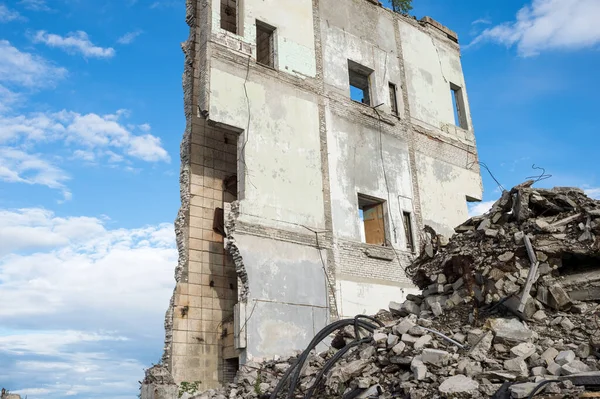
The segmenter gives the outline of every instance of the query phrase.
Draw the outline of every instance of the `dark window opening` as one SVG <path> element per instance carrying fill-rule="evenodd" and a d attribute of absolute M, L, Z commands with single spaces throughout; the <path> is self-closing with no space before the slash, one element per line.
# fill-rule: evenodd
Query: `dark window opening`
<path fill-rule="evenodd" d="M 362 225 L 361 238 L 363 242 L 376 245 L 385 246 L 387 241 L 386 238 L 385 218 L 384 205 L 385 201 L 369 197 L 359 194 L 358 199 L 359 215 Z"/>
<path fill-rule="evenodd" d="M 406 241 L 407 250 L 414 251 L 414 241 L 412 224 L 411 215 L 409 212 L 403 212 L 403 219 Z"/>
<path fill-rule="evenodd" d="M 236 375 L 239 369 L 239 358 L 232 358 L 230 359 L 224 359 L 223 368 L 223 383 L 233 383 Z"/>
<path fill-rule="evenodd" d="M 367 105 L 371 105 L 370 92 L 370 77 L 373 71 L 361 65 L 350 60 L 348 60 L 349 81 L 350 89 L 350 98 L 354 101 L 362 103 Z"/>
<path fill-rule="evenodd" d="M 238 186 L 237 175 L 233 175 L 226 178 L 223 182 L 224 196 L 223 201 L 226 203 L 230 203 L 238 199 Z"/>
<path fill-rule="evenodd" d="M 465 104 L 464 100 L 463 91 L 461 87 L 454 84 L 450 83 L 451 94 L 453 105 L 454 117 L 455 121 L 455 125 L 464 129 L 468 129 L 468 126 L 465 109 Z"/>
<path fill-rule="evenodd" d="M 256 25 L 257 61 L 258 63 L 269 67 L 274 67 L 275 61 L 275 55 L 274 38 L 275 28 L 268 25 L 260 21 L 256 21 Z"/>
<path fill-rule="evenodd" d="M 237 22 L 238 20 L 238 0 L 221 0 L 221 18 L 220 25 L 221 23 L 221 28 L 235 34 L 239 33 L 238 32 Z"/>
<path fill-rule="evenodd" d="M 398 115 L 398 109 L 397 96 L 396 85 L 392 83 L 389 83 L 389 90 L 390 100 L 391 110 L 392 114 L 397 115 Z"/>

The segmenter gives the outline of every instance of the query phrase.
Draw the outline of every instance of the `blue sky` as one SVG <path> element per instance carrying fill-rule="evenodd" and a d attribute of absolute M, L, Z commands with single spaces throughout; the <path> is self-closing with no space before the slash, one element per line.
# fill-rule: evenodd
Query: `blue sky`
<path fill-rule="evenodd" d="M 179 143 L 184 127 L 181 82 L 183 56 L 179 45 L 187 36 L 184 0 L 104 0 L 0 0 L 0 304 L 0 386 L 22 393 L 30 398 L 135 398 L 144 368 L 161 358 L 164 314 L 172 288 L 176 255 L 172 226 L 179 204 Z M 463 64 L 481 161 L 487 164 L 505 188 L 516 184 L 533 174 L 532 164 L 543 166 L 552 178 L 539 183 L 544 186 L 575 185 L 600 198 L 597 126 L 600 53 L 600 3 L 596 0 L 508 0 L 504 2 L 415 0 L 415 16 L 429 15 L 458 32 L 463 48 Z M 471 210 L 481 212 L 500 192 L 484 170 L 485 202 Z"/>

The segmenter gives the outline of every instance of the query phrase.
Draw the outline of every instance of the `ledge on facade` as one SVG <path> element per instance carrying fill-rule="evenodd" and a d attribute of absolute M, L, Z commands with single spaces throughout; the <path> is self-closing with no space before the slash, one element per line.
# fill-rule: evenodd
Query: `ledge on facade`
<path fill-rule="evenodd" d="M 375 246 L 364 249 L 364 252 L 367 257 L 377 259 L 389 261 L 393 261 L 395 258 L 395 253 L 393 249 L 388 247 L 378 247 Z"/>
<path fill-rule="evenodd" d="M 428 16 L 425 16 L 419 21 L 423 24 L 429 25 L 435 28 L 436 28 L 442 32 L 451 40 L 457 43 L 458 43 L 458 36 L 456 32 L 455 32 Z"/>

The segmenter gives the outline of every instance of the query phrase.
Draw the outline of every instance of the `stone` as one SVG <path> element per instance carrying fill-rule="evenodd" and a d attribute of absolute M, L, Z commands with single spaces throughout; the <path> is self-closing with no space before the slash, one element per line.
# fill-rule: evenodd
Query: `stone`
<path fill-rule="evenodd" d="M 586 372 L 590 371 L 591 369 L 588 365 L 579 360 L 575 360 L 571 362 L 562 366 L 561 369 L 561 374 L 564 375 L 569 375 Z"/>
<path fill-rule="evenodd" d="M 474 362 L 467 359 L 462 359 L 457 366 L 457 370 L 460 374 L 464 374 L 468 376 L 468 377 L 472 377 L 481 374 L 483 371 L 483 369 L 479 362 Z"/>
<path fill-rule="evenodd" d="M 501 262 L 507 262 L 514 258 L 514 253 L 509 251 L 500 255 L 498 258 Z"/>
<path fill-rule="evenodd" d="M 405 319 L 394 327 L 393 329 L 396 333 L 400 335 L 405 334 L 413 327 L 416 326 L 414 322 L 407 318 L 408 319 Z"/>
<path fill-rule="evenodd" d="M 399 338 L 398 336 L 393 334 L 389 334 L 387 337 L 387 347 L 389 348 L 393 347 L 399 342 Z"/>
<path fill-rule="evenodd" d="M 339 369 L 341 381 L 345 382 L 360 375 L 367 366 L 369 365 L 370 361 L 369 359 L 361 359 L 350 362 Z"/>
<path fill-rule="evenodd" d="M 413 373 L 416 380 L 420 381 L 425 379 L 427 375 L 427 368 L 423 362 L 420 356 L 415 356 L 417 357 L 414 357 L 410 365 L 411 370 Z"/>
<path fill-rule="evenodd" d="M 373 334 L 373 340 L 377 345 L 378 346 L 382 347 L 385 346 L 387 341 L 388 335 L 384 333 L 377 333 Z"/>
<path fill-rule="evenodd" d="M 443 314 L 443 309 L 440 303 L 438 302 L 434 302 L 431 306 L 432 311 L 434 315 L 435 316 L 437 317 Z"/>
<path fill-rule="evenodd" d="M 561 365 L 561 366 L 569 363 L 573 361 L 576 357 L 575 353 L 571 350 L 565 350 L 567 351 L 562 351 L 558 354 L 554 360 L 557 364 Z"/>
<path fill-rule="evenodd" d="M 560 376 L 562 371 L 562 367 L 556 363 L 552 362 L 553 363 L 548 364 L 547 369 L 549 373 L 555 376 Z"/>
<path fill-rule="evenodd" d="M 455 291 L 461 288 L 464 284 L 464 279 L 461 277 L 453 283 L 452 282 L 452 286 Z"/>
<path fill-rule="evenodd" d="M 408 332 L 408 334 L 415 336 L 422 336 L 426 334 L 426 330 L 425 330 L 420 326 L 417 325 L 417 326 L 412 327 Z"/>
<path fill-rule="evenodd" d="M 443 274 L 439 274 L 437 278 L 437 283 L 440 284 L 446 284 L 447 280 L 446 276 Z"/>
<path fill-rule="evenodd" d="M 548 288 L 550 296 L 552 300 L 552 304 L 556 306 L 557 309 L 564 309 L 567 305 L 571 304 L 571 299 L 564 289 L 560 285 L 556 284 Z"/>
<path fill-rule="evenodd" d="M 467 342 L 471 345 L 475 345 L 483 335 L 485 333 L 480 329 L 473 329 L 468 332 L 467 337 Z"/>
<path fill-rule="evenodd" d="M 408 300 L 407 299 L 402 306 L 403 309 L 412 314 L 419 315 L 419 314 L 421 310 L 419 305 L 412 301 Z"/>
<path fill-rule="evenodd" d="M 509 371 L 512 371 L 517 372 L 523 377 L 527 377 L 529 373 L 528 372 L 528 368 L 526 363 L 523 358 L 516 357 L 518 358 L 515 358 L 504 361 L 504 368 Z"/>
<path fill-rule="evenodd" d="M 493 346 L 496 351 L 500 353 L 504 353 L 508 352 L 508 350 L 506 346 L 502 344 L 494 344 Z"/>
<path fill-rule="evenodd" d="M 535 367 L 531 369 L 532 373 L 532 375 L 537 376 L 541 376 L 546 375 L 547 371 L 545 367 Z"/>
<path fill-rule="evenodd" d="M 444 365 L 448 360 L 451 355 L 447 352 L 442 350 L 434 349 L 427 348 L 422 351 L 421 355 L 423 363 L 428 363 L 433 365 L 440 366 Z"/>
<path fill-rule="evenodd" d="M 554 360 L 559 353 L 555 348 L 551 347 L 547 349 L 542 353 L 541 357 L 545 360 L 546 364 L 549 364 L 554 362 Z"/>
<path fill-rule="evenodd" d="M 415 350 L 416 349 L 420 349 L 431 342 L 432 338 L 432 336 L 430 335 L 423 335 L 416 340 L 413 346 Z"/>
<path fill-rule="evenodd" d="M 391 301 L 388 306 L 391 313 L 395 315 L 400 315 L 404 314 L 402 306 L 403 305 L 397 302 Z"/>
<path fill-rule="evenodd" d="M 583 343 L 578 346 L 578 347 L 576 351 L 576 355 L 581 358 L 586 358 L 590 356 L 591 352 L 591 346 L 587 343 Z"/>
<path fill-rule="evenodd" d="M 566 317 L 564 317 L 560 324 L 565 330 L 570 331 L 574 329 L 575 327 L 575 325 Z"/>
<path fill-rule="evenodd" d="M 452 339 L 460 343 L 465 343 L 466 339 L 466 336 L 463 334 L 459 332 L 457 333 L 455 333 L 452 337 Z"/>
<path fill-rule="evenodd" d="M 419 338 L 408 334 L 403 334 L 401 338 L 401 341 L 409 344 L 413 344 L 416 343 Z"/>
<path fill-rule="evenodd" d="M 528 397 L 534 389 L 536 389 L 539 383 L 531 382 L 526 383 L 514 384 L 510 386 L 509 391 L 510 389 L 511 397 L 514 398 L 519 399 Z M 543 391 L 543 388 L 537 391 L 539 393 Z"/>
<path fill-rule="evenodd" d="M 458 374 L 447 379 L 442 382 L 439 387 L 439 391 L 444 395 L 468 394 L 476 392 L 479 388 L 479 383 L 472 379 L 462 374 Z"/>
<path fill-rule="evenodd" d="M 498 236 L 499 232 L 498 230 L 494 229 L 487 229 L 484 234 L 485 234 L 486 237 L 491 237 L 493 238 Z"/>
<path fill-rule="evenodd" d="M 479 342 L 472 347 L 469 353 L 469 357 L 473 358 L 474 360 L 483 361 L 487 359 L 489 351 L 491 347 L 494 336 L 492 332 L 488 331 L 481 339 Z"/>
<path fill-rule="evenodd" d="M 525 359 L 529 358 L 532 354 L 534 354 L 536 349 L 534 344 L 532 343 L 526 342 L 528 343 L 522 343 L 514 347 L 509 350 L 516 356 Z"/>
<path fill-rule="evenodd" d="M 547 318 L 547 317 L 546 313 L 542 310 L 540 309 L 533 314 L 532 318 L 537 321 L 542 321 Z"/>
<path fill-rule="evenodd" d="M 392 351 L 397 355 L 401 354 L 404 350 L 406 346 L 407 345 L 403 342 L 398 342 L 392 349 Z"/>
<path fill-rule="evenodd" d="M 523 240 L 525 235 L 524 232 L 520 231 L 514 233 L 514 241 L 516 245 L 521 244 Z"/>
<path fill-rule="evenodd" d="M 494 377 L 503 381 L 512 381 L 518 378 L 515 374 L 502 371 L 490 371 L 489 374 L 490 376 Z"/>
<path fill-rule="evenodd" d="M 495 338 L 499 343 L 522 342 L 530 341 L 533 337 L 533 332 L 530 330 L 517 319 L 504 319 L 500 318 L 490 320 L 491 329 L 496 333 Z"/>

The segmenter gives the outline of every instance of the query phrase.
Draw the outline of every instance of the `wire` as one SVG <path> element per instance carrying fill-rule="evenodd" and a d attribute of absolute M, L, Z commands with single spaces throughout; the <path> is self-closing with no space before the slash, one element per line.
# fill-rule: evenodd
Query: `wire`
<path fill-rule="evenodd" d="M 546 172 L 545 168 L 541 167 L 537 167 L 534 163 L 532 166 L 532 169 L 536 170 L 540 170 L 543 172 L 538 176 L 531 176 L 524 178 L 527 179 L 536 179 L 534 182 L 534 183 L 551 178 L 553 176 L 550 174 L 546 174 Z"/>
<path fill-rule="evenodd" d="M 498 186 L 503 192 L 507 191 L 500 182 L 499 182 L 491 171 L 489 167 L 484 163 L 479 161 L 475 161 L 473 162 L 466 167 L 470 170 L 474 164 L 477 164 L 487 170 L 487 171 Z"/>
<path fill-rule="evenodd" d="M 537 394 L 538 390 L 544 386 L 550 383 L 557 382 L 561 382 L 558 380 L 545 380 L 541 382 L 531 391 L 531 392 L 527 398 L 527 399 L 531 399 Z"/>
<path fill-rule="evenodd" d="M 245 159 L 245 147 L 249 140 L 250 129 L 251 119 L 251 110 L 249 97 L 247 89 L 247 84 L 249 77 L 250 69 L 250 65 L 251 55 L 248 56 L 247 70 L 245 80 L 243 85 L 244 87 L 244 91 L 246 99 L 248 116 L 247 122 L 247 126 L 245 134 L 245 140 L 242 146 L 241 150 L 240 159 L 244 166 L 245 175 L 248 177 L 248 182 L 255 188 L 256 188 L 250 180 L 248 168 Z"/>

